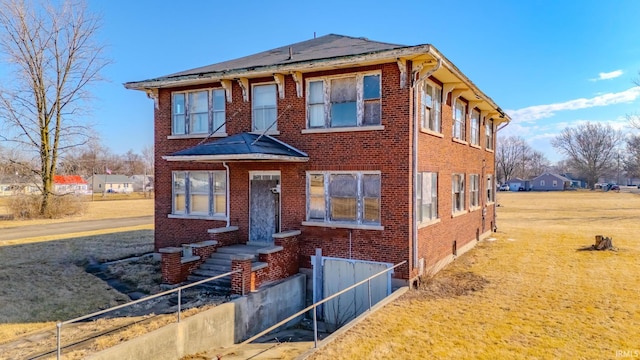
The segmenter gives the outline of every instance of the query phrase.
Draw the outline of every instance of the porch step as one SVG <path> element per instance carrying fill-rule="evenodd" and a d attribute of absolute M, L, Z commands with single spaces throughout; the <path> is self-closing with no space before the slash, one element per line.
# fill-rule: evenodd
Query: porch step
<path fill-rule="evenodd" d="M 265 246 L 245 245 L 230 245 L 232 246 L 221 247 L 202 263 L 199 268 L 195 270 L 188 277 L 188 282 L 194 282 L 217 276 L 226 273 L 231 272 L 232 259 L 236 256 L 240 256 L 244 258 L 251 258 L 253 271 L 267 267 L 267 263 L 259 262 L 259 257 L 258 250 L 265 248 Z M 231 286 L 231 276 L 227 276 L 222 278 L 210 281 L 197 286 L 221 294 L 229 294 Z"/>

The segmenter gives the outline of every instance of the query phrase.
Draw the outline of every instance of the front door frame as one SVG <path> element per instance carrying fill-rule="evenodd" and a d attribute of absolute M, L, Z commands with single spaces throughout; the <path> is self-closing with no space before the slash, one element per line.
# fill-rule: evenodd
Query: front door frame
<path fill-rule="evenodd" d="M 249 171 L 249 197 L 248 201 L 249 207 L 248 206 L 249 228 L 249 242 L 252 238 L 251 231 L 252 227 L 251 226 L 251 195 L 252 197 L 251 190 L 252 192 L 251 182 L 256 175 L 277 175 L 278 177 L 277 195 L 278 197 L 277 199 L 278 205 L 276 209 L 276 215 L 277 219 L 276 230 L 281 229 L 282 219 L 281 213 L 282 205 L 282 196 L 281 192 L 282 176 L 280 170 L 269 170 L 265 171 L 259 170 L 261 171 Z"/>

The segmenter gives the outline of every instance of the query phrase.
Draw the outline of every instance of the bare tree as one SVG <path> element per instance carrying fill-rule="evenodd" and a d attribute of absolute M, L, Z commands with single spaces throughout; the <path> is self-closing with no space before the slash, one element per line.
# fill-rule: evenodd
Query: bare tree
<path fill-rule="evenodd" d="M 511 136 L 503 138 L 498 138 L 496 149 L 496 160 L 498 171 L 498 177 L 503 183 L 511 179 L 517 174 L 521 176 L 524 176 L 526 165 L 530 157 L 532 150 L 523 138 L 519 136 Z"/>
<path fill-rule="evenodd" d="M 598 178 L 614 167 L 618 154 L 618 148 L 623 139 L 623 134 L 610 126 L 597 123 L 585 123 L 572 128 L 566 128 L 556 137 L 551 142 L 552 146 L 566 155 L 568 162 L 572 168 L 578 170 L 581 175 L 585 177 L 591 189 L 594 189 Z"/>
<path fill-rule="evenodd" d="M 533 149 L 528 157 L 527 162 L 525 166 L 525 170 L 521 177 L 524 179 L 529 179 L 538 176 L 542 174 L 548 170 L 550 166 L 550 162 L 542 152 Z"/>
<path fill-rule="evenodd" d="M 626 152 L 628 156 L 625 158 L 624 165 L 624 169 L 628 177 L 640 177 L 640 135 L 630 135 L 626 141 Z"/>
<path fill-rule="evenodd" d="M 17 142 L 24 149 L 33 151 L 39 163 L 39 169 L 33 169 L 41 180 L 42 197 L 40 213 L 44 214 L 49 205 L 53 187 L 53 180 L 61 153 L 70 148 L 87 142 L 90 126 L 80 118 L 85 112 L 90 94 L 88 86 L 101 79 L 100 72 L 109 62 L 102 57 L 105 48 L 94 41 L 100 25 L 99 18 L 88 13 L 86 5 L 81 1 L 64 1 L 57 7 L 46 2 L 39 3 L 29 0 L 0 0 L 0 49 L 7 56 L 7 63 L 14 68 L 14 77 L 5 83 L 6 87 L 0 91 L 0 116 L 7 126 L 3 134 L 6 140 Z"/>
<path fill-rule="evenodd" d="M 637 129 L 640 129 L 640 113 L 636 112 L 637 113 L 629 114 L 626 116 L 628 121 L 631 126 Z M 640 87 L 640 78 L 636 78 L 633 82 L 636 86 Z"/>

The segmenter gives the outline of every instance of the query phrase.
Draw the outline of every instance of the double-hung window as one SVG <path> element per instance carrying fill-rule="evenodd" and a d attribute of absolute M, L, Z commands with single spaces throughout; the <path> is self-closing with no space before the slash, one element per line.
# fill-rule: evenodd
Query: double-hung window
<path fill-rule="evenodd" d="M 491 203 L 494 202 L 495 196 L 495 191 L 496 187 L 491 174 L 490 173 L 487 177 L 486 187 L 487 191 L 487 203 Z"/>
<path fill-rule="evenodd" d="M 316 78 L 309 80 L 307 84 L 307 106 L 308 128 L 331 128 L 372 126 L 381 124 L 381 75 L 369 73 L 338 77 Z"/>
<path fill-rule="evenodd" d="M 471 113 L 471 117 L 470 122 L 471 132 L 470 137 L 471 135 L 470 143 L 473 145 L 479 146 L 480 144 L 480 113 L 478 110 L 474 109 Z"/>
<path fill-rule="evenodd" d="M 268 84 L 266 85 L 257 85 L 253 86 L 252 103 L 252 108 L 253 120 L 252 131 L 261 132 L 266 130 L 273 131 L 277 131 L 277 89 L 275 84 Z"/>
<path fill-rule="evenodd" d="M 466 104 L 462 101 L 456 98 L 454 106 L 453 137 L 460 140 L 465 141 L 465 136 Z"/>
<path fill-rule="evenodd" d="M 478 207 L 479 205 L 479 195 L 480 197 L 479 188 L 480 184 L 479 175 L 477 174 L 471 174 L 469 180 L 470 203 L 470 207 Z"/>
<path fill-rule="evenodd" d="M 486 120 L 485 129 L 486 149 L 493 149 L 493 120 L 489 119 Z"/>
<path fill-rule="evenodd" d="M 380 225 L 380 172 L 308 172 L 307 177 L 307 220 L 315 222 L 360 224 L 367 225 Z"/>
<path fill-rule="evenodd" d="M 172 135 L 208 134 L 215 132 L 225 133 L 225 91 L 222 89 L 207 89 L 203 90 L 180 92 L 176 92 L 172 93 Z"/>
<path fill-rule="evenodd" d="M 417 180 L 416 203 L 416 219 L 418 223 L 434 220 L 438 218 L 438 210 L 437 197 L 438 193 L 437 188 L 437 173 L 429 172 L 419 172 Z"/>
<path fill-rule="evenodd" d="M 421 95 L 421 111 L 422 127 L 429 130 L 439 133 L 441 132 L 441 108 L 442 90 L 440 87 L 425 81 L 423 84 Z"/>
<path fill-rule="evenodd" d="M 465 188 L 464 184 L 465 174 L 452 174 L 452 213 L 457 213 L 463 211 L 465 208 Z"/>
<path fill-rule="evenodd" d="M 225 171 L 173 171 L 173 207 L 172 214 L 177 215 L 207 217 L 226 216 L 226 175 Z"/>

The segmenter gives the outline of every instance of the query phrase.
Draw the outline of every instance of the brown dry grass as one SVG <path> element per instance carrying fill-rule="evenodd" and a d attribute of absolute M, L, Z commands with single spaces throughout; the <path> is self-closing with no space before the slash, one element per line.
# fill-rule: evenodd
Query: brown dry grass
<path fill-rule="evenodd" d="M 110 200 L 91 201 L 87 202 L 85 211 L 82 214 L 58 219 L 13 220 L 7 220 L 0 216 L 0 228 L 5 228 L 19 226 L 25 226 L 87 220 L 94 220 L 114 218 L 122 218 L 153 215 L 154 200 L 147 198 L 125 198 L 117 200 L 109 199 Z M 0 215 L 9 214 L 9 197 L 0 197 Z"/>
<path fill-rule="evenodd" d="M 313 355 L 310 359 L 427 358 L 450 359 L 553 359 L 592 359 L 615 358 L 624 351 L 637 354 L 640 349 L 640 303 L 638 299 L 640 284 L 640 242 L 638 238 L 640 231 L 640 196 L 628 193 L 584 192 L 556 193 L 499 193 L 498 228 L 494 241 L 484 241 L 434 277 L 437 282 L 449 281 L 453 288 L 466 288 L 462 296 L 454 291 L 444 291 L 445 296 L 436 296 L 426 291 L 411 291 L 397 301 L 374 313 L 337 340 Z M 594 252 L 577 250 L 593 243 L 597 234 L 612 236 L 617 251 Z M 470 291 L 465 281 L 472 278 Z M 478 281 L 484 285 L 473 291 Z M 462 278 L 463 284 L 455 284 Z"/>

